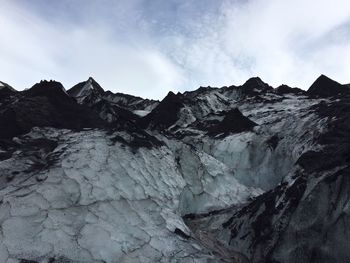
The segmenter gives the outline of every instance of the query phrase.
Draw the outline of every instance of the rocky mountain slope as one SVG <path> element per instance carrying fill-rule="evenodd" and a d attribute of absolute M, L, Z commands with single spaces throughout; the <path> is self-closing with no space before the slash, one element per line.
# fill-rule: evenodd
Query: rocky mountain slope
<path fill-rule="evenodd" d="M 348 223 L 349 219 L 350 123 L 350 88 L 321 75 L 307 91 L 283 85 L 275 89 L 258 78 L 252 78 L 242 85 L 218 88 L 202 87 L 194 91 L 175 94 L 171 92 L 160 102 L 104 90 L 94 79 L 90 78 L 66 91 L 60 82 L 43 81 L 24 91 L 17 91 L 0 81 L 0 262 L 218 262 L 350 262 Z"/>

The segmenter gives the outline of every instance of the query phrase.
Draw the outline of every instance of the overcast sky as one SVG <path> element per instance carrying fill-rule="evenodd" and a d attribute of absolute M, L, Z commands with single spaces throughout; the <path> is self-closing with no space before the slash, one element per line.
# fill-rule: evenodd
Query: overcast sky
<path fill-rule="evenodd" d="M 350 82 L 350 0 L 54 0 L 0 0 L 0 80 L 8 83 L 19 90 L 30 87 L 36 82 L 42 79 L 55 79 L 61 81 L 67 89 L 91 76 L 102 85 L 104 89 L 147 97 L 160 99 L 166 95 L 169 90 L 176 91 L 192 90 L 202 86 L 219 86 L 241 84 L 247 79 L 253 76 L 259 76 L 266 82 L 275 87 L 283 83 L 307 89 L 321 72 L 342 83 Z"/>

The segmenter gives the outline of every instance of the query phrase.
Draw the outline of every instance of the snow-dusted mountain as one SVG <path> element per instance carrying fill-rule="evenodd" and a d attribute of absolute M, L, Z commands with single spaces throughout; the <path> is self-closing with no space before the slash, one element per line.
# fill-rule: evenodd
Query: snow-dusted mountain
<path fill-rule="evenodd" d="M 142 99 L 142 98 L 120 93 L 113 93 L 109 91 L 104 91 L 102 87 L 91 77 L 86 81 L 79 83 L 70 89 L 68 90 L 68 94 L 75 98 L 79 104 L 83 104 L 89 106 L 93 106 L 102 118 L 110 122 L 117 120 L 119 111 L 126 109 L 137 115 L 142 116 L 148 113 L 157 106 L 159 102 L 154 100 Z"/>
<path fill-rule="evenodd" d="M 106 92 L 92 77 L 66 91 L 58 81 L 43 81 L 24 91 L 19 92 L 0 81 L 0 262 L 218 262 L 350 262 L 349 206 L 350 136 L 350 89 L 348 85 L 342 85 L 322 75 L 307 91 L 283 85 L 275 89 L 258 78 L 252 78 L 242 85 L 218 88 L 202 87 L 194 91 L 175 94 L 171 92 L 160 102 L 118 93 Z"/>

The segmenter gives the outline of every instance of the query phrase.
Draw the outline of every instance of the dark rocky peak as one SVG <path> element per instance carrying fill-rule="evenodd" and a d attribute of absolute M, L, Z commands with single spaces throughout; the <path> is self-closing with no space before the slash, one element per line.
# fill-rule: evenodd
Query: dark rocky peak
<path fill-rule="evenodd" d="M 6 89 L 7 90 L 14 92 L 16 92 L 16 90 L 8 84 L 4 82 L 0 81 L 0 90 Z"/>
<path fill-rule="evenodd" d="M 244 86 L 256 86 L 254 87 L 258 86 L 265 87 L 267 84 L 266 83 L 262 81 L 260 77 L 251 77 L 253 78 L 249 78 L 243 85 Z"/>
<path fill-rule="evenodd" d="M 103 88 L 91 77 L 89 77 L 89 78 L 86 82 L 91 85 L 92 85 L 93 89 L 99 92 L 99 93 L 103 93 L 105 92 Z"/>
<path fill-rule="evenodd" d="M 255 77 L 248 79 L 241 87 L 240 85 L 241 91 L 242 93 L 246 95 L 252 95 L 250 96 L 258 95 L 265 92 L 272 91 L 273 91 L 273 88 L 266 83 L 262 81 L 259 77 Z"/>
<path fill-rule="evenodd" d="M 29 89 L 22 92 L 28 97 L 46 97 L 50 100 L 55 101 L 72 101 L 72 100 L 67 93 L 61 83 L 53 80 L 47 81 L 48 80 L 43 80 L 38 83 L 37 83 Z"/>
<path fill-rule="evenodd" d="M 83 102 L 87 97 L 92 96 L 98 97 L 102 96 L 105 92 L 103 88 L 91 77 L 89 77 L 89 79 L 85 81 L 79 83 L 74 86 L 70 89 L 68 90 L 68 94 L 73 97 L 76 98 L 79 103 L 83 103 Z"/>
<path fill-rule="evenodd" d="M 273 88 L 268 85 L 268 84 L 264 82 L 258 77 L 255 77 L 248 79 L 242 86 L 246 88 L 255 88 L 261 90 L 270 90 Z"/>
<path fill-rule="evenodd" d="M 7 97 L 16 93 L 17 93 L 17 91 L 9 85 L 6 83 L 0 81 L 0 101 Z"/>
<path fill-rule="evenodd" d="M 140 97 L 135 96 L 121 93 L 114 93 L 110 91 L 105 91 L 91 76 L 87 81 L 81 82 L 76 85 L 68 90 L 69 95 L 75 98 L 79 104 L 84 104 L 89 106 L 93 106 L 94 104 L 98 103 L 103 100 L 107 103 L 113 104 L 131 111 L 134 110 L 148 110 L 153 109 L 158 102 L 154 100 L 144 99 Z"/>
<path fill-rule="evenodd" d="M 218 124 L 211 127 L 210 128 L 208 134 L 211 135 L 217 135 L 221 134 L 224 136 L 234 133 L 238 133 L 252 130 L 253 127 L 257 125 L 256 123 L 252 121 L 241 113 L 238 108 L 235 108 L 225 113 L 225 116 L 222 121 L 218 123 Z"/>
<path fill-rule="evenodd" d="M 289 94 L 302 95 L 306 93 L 305 91 L 295 87 L 293 88 L 287 85 L 283 84 L 281 85 L 275 89 L 275 92 L 280 95 Z"/>
<path fill-rule="evenodd" d="M 0 127 L 5 127 L 0 133 L 0 138 L 9 138 L 29 132 L 32 127 L 48 127 L 74 129 L 106 127 L 107 123 L 100 118 L 97 114 L 85 105 L 79 105 L 76 100 L 68 95 L 60 82 L 46 80 L 36 84 L 30 89 L 20 92 L 16 99 L 12 100 L 13 103 L 8 103 L 0 113 Z"/>
<path fill-rule="evenodd" d="M 183 95 L 180 93 L 175 94 L 174 92 L 170 91 L 167 95 L 161 102 L 159 106 L 164 105 L 168 105 L 173 104 L 171 105 L 183 103 Z"/>
<path fill-rule="evenodd" d="M 348 87 L 337 82 L 324 75 L 319 76 L 316 80 L 310 87 L 307 91 L 307 94 L 313 97 L 329 97 L 347 93 L 350 91 L 349 87 Z"/>
<path fill-rule="evenodd" d="M 178 119 L 178 114 L 180 110 L 184 105 L 184 96 L 180 93 L 174 94 L 171 90 L 166 97 L 146 116 L 140 120 L 140 125 L 145 128 L 158 129 L 162 130 L 168 128 L 175 123 Z"/>

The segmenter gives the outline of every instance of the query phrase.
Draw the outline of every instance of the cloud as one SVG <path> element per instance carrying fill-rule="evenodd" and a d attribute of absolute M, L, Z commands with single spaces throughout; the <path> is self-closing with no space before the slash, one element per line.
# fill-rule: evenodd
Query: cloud
<path fill-rule="evenodd" d="M 274 84 L 284 81 L 297 85 L 303 88 L 315 79 L 315 75 L 323 73 L 335 75 L 340 80 L 344 80 L 345 76 L 341 74 L 341 68 L 345 68 L 348 63 L 346 59 L 340 59 L 336 53 L 328 51 L 340 48 L 339 53 L 349 50 L 350 46 L 344 46 L 323 37 L 350 20 L 350 2 L 342 0 L 333 1 L 319 0 L 304 0 L 284 1 L 270 0 L 266 1 L 258 0 L 250 2 L 242 7 L 232 6 L 228 10 L 225 31 L 227 51 L 234 56 L 241 54 L 245 57 L 251 57 L 254 61 L 253 70 Z M 330 60 L 337 70 L 332 70 L 329 65 Z"/>
<path fill-rule="evenodd" d="M 208 84 L 219 85 L 239 84 L 251 76 L 259 76 L 274 86 L 284 83 L 307 89 L 319 74 L 324 73 L 342 82 L 350 81 L 347 71 L 350 62 L 347 58 L 350 51 L 350 31 L 349 27 L 350 15 L 350 2 L 345 0 L 299 0 L 289 1 L 267 0 L 252 0 L 250 1 L 226 1 L 221 7 L 219 13 L 208 16 L 197 30 L 202 31 L 202 37 L 198 39 L 185 38 L 178 42 L 184 43 L 183 49 L 189 52 L 181 55 L 186 71 L 192 71 L 193 82 L 202 85 L 204 80 Z"/>
<path fill-rule="evenodd" d="M 350 67 L 350 11 L 350 2 L 346 0 L 210 0 L 183 0 L 155 1 L 139 0 L 102 1 L 83 0 L 71 1 L 65 0 L 50 2 L 43 0 L 0 0 L 0 33 L 2 40 L 0 44 L 0 78 L 19 89 L 30 87 L 34 83 L 43 78 L 60 80 L 67 88 L 91 75 L 106 89 L 152 98 L 163 98 L 169 90 L 182 91 L 194 89 L 201 85 L 221 86 L 225 85 L 240 84 L 250 77 L 258 76 L 272 85 L 277 86 L 283 83 L 307 89 L 319 74 L 323 73 L 343 83 L 350 80 L 347 71 Z"/>
<path fill-rule="evenodd" d="M 38 16 L 22 7 L 5 1 L 1 3 L 0 16 L 0 33 L 2 40 L 0 44 L 0 73 L 2 80 L 6 81 L 18 89 L 28 88 L 41 79 L 58 79 L 68 88 L 80 81 L 84 80 L 92 75 L 104 88 L 117 92 L 129 93 L 152 98 L 160 98 L 166 95 L 168 90 L 175 90 L 182 84 L 183 78 L 181 70 L 164 54 L 150 44 L 144 36 L 139 42 L 121 39 L 115 36 L 114 28 L 110 25 L 105 25 L 90 23 L 85 25 L 62 22 L 51 22 Z"/>

